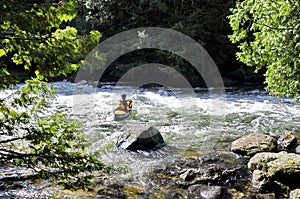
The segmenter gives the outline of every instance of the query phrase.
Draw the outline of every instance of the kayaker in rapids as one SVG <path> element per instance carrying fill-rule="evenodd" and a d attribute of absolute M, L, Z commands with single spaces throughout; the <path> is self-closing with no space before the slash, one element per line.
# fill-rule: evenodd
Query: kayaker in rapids
<path fill-rule="evenodd" d="M 130 114 L 132 107 L 132 101 L 133 100 L 129 99 L 127 101 L 125 93 L 124 95 L 123 93 L 121 96 L 122 99 L 121 99 L 119 104 L 117 108 L 116 108 L 114 113 L 115 115 L 114 120 L 121 120 L 127 118 Z"/>

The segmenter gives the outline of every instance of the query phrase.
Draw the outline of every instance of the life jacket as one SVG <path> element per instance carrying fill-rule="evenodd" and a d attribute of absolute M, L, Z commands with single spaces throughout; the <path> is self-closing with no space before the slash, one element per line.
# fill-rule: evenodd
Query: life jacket
<path fill-rule="evenodd" d="M 118 109 L 122 111 L 131 111 L 132 107 L 132 100 L 124 100 L 126 101 L 121 101 L 119 105 Z"/>

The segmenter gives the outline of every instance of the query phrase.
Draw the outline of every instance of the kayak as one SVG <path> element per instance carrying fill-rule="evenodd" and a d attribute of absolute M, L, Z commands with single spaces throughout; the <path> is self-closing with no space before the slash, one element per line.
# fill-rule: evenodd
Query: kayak
<path fill-rule="evenodd" d="M 129 117 L 131 113 L 130 111 L 128 112 L 123 111 L 119 110 L 115 110 L 114 115 L 114 120 L 117 121 L 123 120 Z"/>

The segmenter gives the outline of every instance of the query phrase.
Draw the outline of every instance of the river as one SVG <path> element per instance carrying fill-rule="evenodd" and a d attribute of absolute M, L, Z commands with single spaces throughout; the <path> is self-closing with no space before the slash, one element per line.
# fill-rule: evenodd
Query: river
<path fill-rule="evenodd" d="M 265 91 L 251 87 L 233 88 L 226 88 L 225 95 L 211 95 L 207 89 L 195 89 L 191 95 L 183 89 L 172 89 L 162 88 L 146 89 L 121 86 L 115 87 L 108 84 L 99 89 L 87 84 L 76 84 L 68 82 L 58 82 L 52 84 L 57 88 L 58 96 L 52 107 L 68 112 L 70 119 L 77 119 L 83 123 L 83 131 L 90 144 L 87 150 L 94 153 L 107 165 L 123 165 L 126 171 L 114 177 L 111 181 L 126 180 L 130 179 L 133 183 L 145 188 L 152 182 L 144 176 L 152 172 L 155 168 L 169 165 L 179 160 L 184 160 L 193 157 L 199 157 L 207 155 L 213 152 L 226 152 L 232 141 L 246 134 L 259 132 L 277 136 L 286 130 L 294 132 L 300 132 L 300 104 L 295 104 L 292 99 L 269 96 Z M 146 124 L 154 125 L 161 133 L 167 145 L 158 151 L 134 153 L 118 149 L 114 145 L 126 128 Z M 14 190 L 0 190 L 0 196 L 26 197 L 30 198 L 41 197 L 67 197 L 75 194 L 59 188 L 51 187 L 48 180 L 35 183 L 25 182 Z M 133 109 L 135 113 L 132 118 L 119 122 L 113 121 L 113 111 L 116 107 L 122 93 L 126 93 L 128 98 L 133 99 Z M 77 193 L 77 197 L 88 198 L 88 193 Z M 0 172 L 5 172 L 2 166 Z"/>

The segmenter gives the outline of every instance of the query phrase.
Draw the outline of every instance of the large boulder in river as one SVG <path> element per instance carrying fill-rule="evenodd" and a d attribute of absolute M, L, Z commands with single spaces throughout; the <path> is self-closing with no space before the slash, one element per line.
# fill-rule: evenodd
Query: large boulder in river
<path fill-rule="evenodd" d="M 133 128 L 128 129 L 118 140 L 116 144 L 116 146 L 124 149 L 134 151 L 143 150 L 147 150 L 156 149 L 161 147 L 164 146 L 164 142 L 163 138 L 161 134 L 155 127 L 151 126 L 152 127 L 146 126 L 144 126 L 140 125 L 142 126 L 137 126 Z"/>
<path fill-rule="evenodd" d="M 300 178 L 300 155 L 293 153 L 287 153 L 286 150 L 278 153 L 266 152 L 259 153 L 253 156 L 248 163 L 248 168 L 253 171 L 252 182 L 253 186 L 258 188 L 262 188 L 266 186 L 272 182 L 277 181 L 287 185 L 291 184 L 294 186 L 298 183 L 300 184 L 299 180 Z"/>
<path fill-rule="evenodd" d="M 269 151 L 273 151 L 276 147 L 276 139 L 268 135 L 260 133 L 254 133 L 247 135 L 238 139 L 233 142 L 232 143 L 231 147 L 231 151 L 242 155 L 246 155 L 250 156 L 255 154 L 259 152 Z"/>

